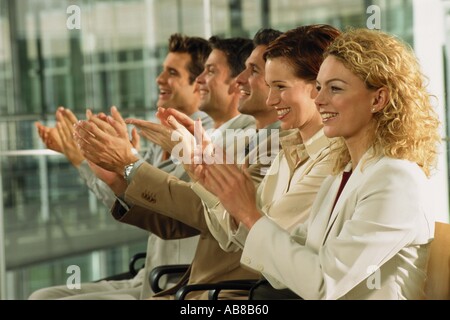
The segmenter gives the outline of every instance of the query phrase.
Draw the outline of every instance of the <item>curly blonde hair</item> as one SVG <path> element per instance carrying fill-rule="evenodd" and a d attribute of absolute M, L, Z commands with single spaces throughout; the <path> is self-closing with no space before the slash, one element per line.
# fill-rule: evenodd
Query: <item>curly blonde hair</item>
<path fill-rule="evenodd" d="M 374 140 L 372 145 L 374 152 L 374 157 L 383 155 L 399 159 L 405 159 L 417 163 L 428 177 L 436 164 L 438 144 L 440 141 L 438 116 L 431 103 L 431 97 L 426 89 L 426 78 L 422 73 L 418 62 L 411 47 L 392 35 L 387 34 L 381 31 L 364 29 L 349 29 L 338 37 L 325 52 L 325 57 L 331 55 L 335 57 L 363 81 L 368 89 L 387 88 L 390 96 L 386 107 L 373 115 L 376 122 Z M 336 161 L 335 172 L 341 171 L 350 160 L 349 152 L 341 138 L 340 141 Z"/>

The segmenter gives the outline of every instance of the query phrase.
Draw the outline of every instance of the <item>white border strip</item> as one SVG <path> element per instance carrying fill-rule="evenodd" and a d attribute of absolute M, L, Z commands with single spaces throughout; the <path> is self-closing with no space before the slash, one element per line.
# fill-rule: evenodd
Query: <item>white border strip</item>
<path fill-rule="evenodd" d="M 59 153 L 48 149 L 31 149 L 29 150 L 24 150 L 4 151 L 0 151 L 0 156 L 28 156 L 32 155 L 33 156 L 50 155 L 52 156 L 57 155 L 61 156 L 63 155 Z"/>

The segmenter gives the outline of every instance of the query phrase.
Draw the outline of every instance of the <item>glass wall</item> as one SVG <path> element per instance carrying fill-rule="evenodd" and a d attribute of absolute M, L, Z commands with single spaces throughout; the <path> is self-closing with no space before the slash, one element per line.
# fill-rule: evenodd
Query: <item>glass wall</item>
<path fill-rule="evenodd" d="M 0 242 L 0 263 L 3 254 L 7 276 L 0 277 L 7 299 L 24 299 L 34 290 L 41 287 L 65 283 L 67 266 L 74 264 L 83 268 L 82 281 L 89 281 L 123 271 L 131 254 L 145 250 L 146 232 L 118 223 L 111 218 L 107 210 L 85 187 L 77 172 L 64 157 L 45 149 L 38 137 L 33 123 L 38 120 L 49 126 L 54 126 L 54 111 L 61 105 L 71 108 L 82 119 L 86 108 L 108 112 L 110 106 L 116 105 L 125 117 L 131 116 L 152 119 L 158 90 L 154 82 L 167 51 L 166 43 L 171 33 L 180 32 L 191 35 L 208 37 L 213 34 L 225 36 L 251 36 L 262 27 L 272 27 L 283 31 L 303 24 L 316 23 L 328 23 L 345 30 L 346 26 L 366 27 L 373 13 L 366 10 L 371 5 L 376 5 L 381 11 L 379 24 L 381 29 L 395 33 L 413 45 L 413 0 L 370 1 L 364 0 L 323 0 L 309 1 L 287 0 L 99 0 L 0 0 L 0 185 L 2 193 L 0 200 L 0 215 L 3 219 L 4 243 Z"/>

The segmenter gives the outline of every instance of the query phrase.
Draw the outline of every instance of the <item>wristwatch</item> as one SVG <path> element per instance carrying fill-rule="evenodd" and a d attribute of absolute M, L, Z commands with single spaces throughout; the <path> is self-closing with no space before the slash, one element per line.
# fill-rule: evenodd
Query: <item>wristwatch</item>
<path fill-rule="evenodd" d="M 124 177 L 127 182 L 129 182 L 129 177 L 131 172 L 135 165 L 139 160 L 134 162 L 130 164 L 129 164 L 124 167 Z"/>
<path fill-rule="evenodd" d="M 134 167 L 134 166 L 139 160 L 125 166 L 124 169 L 124 177 L 127 182 L 129 181 L 129 177 L 131 172 Z M 133 155 L 138 156 L 139 154 L 139 153 L 134 147 L 130 149 Z"/>

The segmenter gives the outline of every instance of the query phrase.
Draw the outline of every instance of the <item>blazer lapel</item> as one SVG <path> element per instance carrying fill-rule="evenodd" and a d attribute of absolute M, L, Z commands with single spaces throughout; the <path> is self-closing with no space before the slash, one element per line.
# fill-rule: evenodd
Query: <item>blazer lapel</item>
<path fill-rule="evenodd" d="M 279 173 L 279 165 L 280 155 L 278 155 L 273 162 L 269 168 L 266 174 L 265 179 L 265 181 L 266 179 L 264 188 L 265 190 L 264 194 L 265 196 L 267 194 L 268 191 L 269 195 L 273 193 L 273 183 L 272 181 L 275 174 Z"/>
<path fill-rule="evenodd" d="M 329 194 L 336 194 L 341 180 L 342 174 L 335 176 L 331 176 L 324 181 L 317 195 L 311 212 L 316 214 L 308 219 L 308 232 L 307 241 L 311 247 L 318 251 L 323 244 L 323 242 L 326 237 L 330 215 L 334 199 L 329 196 Z"/>
<path fill-rule="evenodd" d="M 366 152 L 366 153 L 359 162 L 343 189 L 339 198 L 332 212 L 329 220 L 327 226 L 322 243 L 325 243 L 326 240 L 330 231 L 341 211 L 343 206 L 348 198 L 353 192 L 355 188 L 359 186 L 366 173 L 374 168 L 376 163 L 381 159 L 371 159 L 367 161 L 367 157 L 370 152 Z M 349 163 L 343 171 L 351 171 L 351 163 Z M 342 172 L 339 176 L 338 187 L 340 183 L 342 178 Z M 334 203 L 334 197 L 333 199 L 332 203 Z M 335 195 L 336 197 L 337 188 Z"/>
<path fill-rule="evenodd" d="M 241 129 L 243 130 L 251 128 L 255 128 L 255 121 L 253 117 L 247 115 L 241 114 L 231 123 L 229 125 L 227 128 L 228 129 L 236 129 L 234 130 Z"/>

